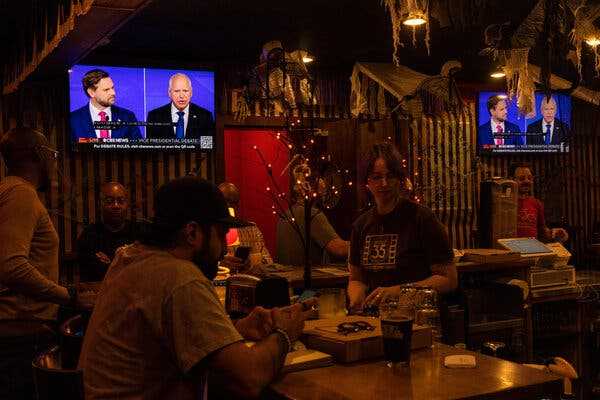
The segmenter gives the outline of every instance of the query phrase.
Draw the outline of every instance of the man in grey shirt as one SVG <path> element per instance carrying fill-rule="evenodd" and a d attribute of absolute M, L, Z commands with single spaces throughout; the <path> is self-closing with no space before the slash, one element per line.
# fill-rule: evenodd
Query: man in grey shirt
<path fill-rule="evenodd" d="M 349 242 L 341 239 L 329 222 L 324 213 L 316 208 L 312 208 L 311 213 L 310 257 L 313 264 L 322 264 L 329 261 L 346 261 L 349 247 Z M 279 219 L 277 226 L 277 263 L 285 265 L 304 265 L 304 250 L 303 243 L 294 227 L 287 221 Z M 304 207 L 303 203 L 299 202 L 292 206 L 287 213 L 288 217 L 293 217 L 304 238 Z"/>

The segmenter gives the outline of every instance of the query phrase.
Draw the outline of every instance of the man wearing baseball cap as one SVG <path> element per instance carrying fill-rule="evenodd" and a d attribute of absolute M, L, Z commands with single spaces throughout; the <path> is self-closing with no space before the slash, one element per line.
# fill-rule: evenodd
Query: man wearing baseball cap
<path fill-rule="evenodd" d="M 255 397 L 278 374 L 293 340 L 299 337 L 308 314 L 300 304 L 282 309 L 267 310 L 258 307 L 247 317 L 233 324 L 218 299 L 211 282 L 216 275 L 218 262 L 226 252 L 225 235 L 230 227 L 245 226 L 242 221 L 230 216 L 223 196 L 216 186 L 205 180 L 190 176 L 170 181 L 158 190 L 155 203 L 155 217 L 150 230 L 140 242 L 120 248 L 105 278 L 86 332 L 79 365 L 83 369 L 86 399 L 139 398 L 182 399 L 206 398 L 207 375 L 209 371 L 226 379 L 230 392 L 247 397 Z M 257 341 L 256 345 L 250 348 L 243 343 L 243 338 Z"/>

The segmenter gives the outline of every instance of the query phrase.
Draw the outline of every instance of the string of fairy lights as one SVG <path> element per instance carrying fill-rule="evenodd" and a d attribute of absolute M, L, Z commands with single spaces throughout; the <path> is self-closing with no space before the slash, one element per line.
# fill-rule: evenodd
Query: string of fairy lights
<path fill-rule="evenodd" d="M 351 170 L 338 168 L 332 161 L 332 156 L 323 150 L 323 141 L 327 133 L 314 127 L 314 118 L 310 114 L 308 124 L 303 123 L 302 118 L 294 117 L 288 119 L 286 133 L 280 131 L 273 134 L 275 138 L 290 155 L 290 161 L 282 171 L 274 171 L 272 163 L 268 162 L 258 145 L 253 146 L 266 173 L 268 180 L 265 192 L 272 203 L 271 208 L 273 214 L 290 225 L 296 233 L 304 246 L 308 245 L 297 219 L 307 217 L 304 215 L 295 215 L 293 208 L 294 204 L 308 204 L 310 210 L 316 209 L 315 213 L 311 212 L 310 216 L 304 221 L 304 225 L 308 224 L 323 209 L 331 209 L 337 204 L 344 190 L 350 190 L 354 185 Z M 285 174 L 290 174 L 292 180 L 289 188 L 282 188 L 277 179 Z"/>

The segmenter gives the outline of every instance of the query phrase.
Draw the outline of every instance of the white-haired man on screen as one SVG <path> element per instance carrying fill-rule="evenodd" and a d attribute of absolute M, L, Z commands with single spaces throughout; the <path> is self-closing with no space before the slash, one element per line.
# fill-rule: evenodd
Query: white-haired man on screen
<path fill-rule="evenodd" d="M 159 138 L 164 139 L 182 139 L 199 138 L 202 136 L 212 136 L 214 132 L 214 122 L 211 112 L 191 102 L 193 92 L 191 80 L 188 76 L 182 73 L 176 73 L 169 78 L 168 95 L 171 101 L 165 105 L 150 111 L 147 118 L 146 138 L 153 139 Z M 170 123 L 173 125 L 154 125 L 151 123 Z"/>
<path fill-rule="evenodd" d="M 527 135 L 527 144 L 541 145 L 546 144 L 558 145 L 559 144 L 568 142 L 570 135 L 569 126 L 555 117 L 558 109 L 554 97 L 544 97 L 541 102 L 540 107 L 540 112 L 542 118 L 528 125 L 527 129 L 527 133 L 535 133 L 539 135 Z"/>

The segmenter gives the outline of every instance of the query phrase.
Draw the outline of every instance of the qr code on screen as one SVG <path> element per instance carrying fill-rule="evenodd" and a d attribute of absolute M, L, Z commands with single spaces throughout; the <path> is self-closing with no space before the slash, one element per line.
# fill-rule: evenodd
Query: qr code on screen
<path fill-rule="evenodd" d="M 203 149 L 213 149 L 213 137 L 211 136 L 200 136 L 200 148 Z"/>

